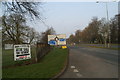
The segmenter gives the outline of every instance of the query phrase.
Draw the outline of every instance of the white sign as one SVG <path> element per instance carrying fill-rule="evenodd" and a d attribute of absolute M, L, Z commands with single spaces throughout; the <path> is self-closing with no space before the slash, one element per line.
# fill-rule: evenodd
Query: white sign
<path fill-rule="evenodd" d="M 66 35 L 64 34 L 60 34 L 58 35 L 48 35 L 48 44 L 53 45 L 66 45 Z"/>
<path fill-rule="evenodd" d="M 26 44 L 21 44 L 23 45 L 14 45 L 14 59 L 15 61 L 20 60 L 30 59 L 31 58 L 31 54 L 30 45 Z"/>
<path fill-rule="evenodd" d="M 9 49 L 13 49 L 13 44 L 5 44 L 5 50 Z"/>

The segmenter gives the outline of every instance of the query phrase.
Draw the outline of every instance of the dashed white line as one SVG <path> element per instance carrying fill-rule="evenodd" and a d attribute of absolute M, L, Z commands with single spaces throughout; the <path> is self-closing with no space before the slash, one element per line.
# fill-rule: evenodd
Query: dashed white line
<path fill-rule="evenodd" d="M 76 73 L 77 78 L 78 77 L 82 77 L 83 75 L 79 73 L 78 69 L 75 68 L 75 66 L 71 66 L 71 69 L 73 69 L 73 72 Z"/>
<path fill-rule="evenodd" d="M 80 72 L 76 69 L 74 69 L 73 72 L 78 73 L 76 72 Z"/>
<path fill-rule="evenodd" d="M 82 74 L 78 73 L 76 73 L 77 77 L 82 77 Z"/>
<path fill-rule="evenodd" d="M 74 69 L 75 67 L 76 66 L 72 66 L 70 67 Z"/>

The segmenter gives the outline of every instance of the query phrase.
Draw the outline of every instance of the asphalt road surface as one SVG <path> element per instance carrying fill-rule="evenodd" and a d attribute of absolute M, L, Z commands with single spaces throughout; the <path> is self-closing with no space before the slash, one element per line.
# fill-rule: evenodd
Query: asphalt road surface
<path fill-rule="evenodd" d="M 69 63 L 67 70 L 63 73 L 64 74 L 59 77 L 62 78 L 118 78 L 118 51 L 116 50 L 112 50 L 104 49 L 96 48 L 82 47 L 70 46 Z"/>

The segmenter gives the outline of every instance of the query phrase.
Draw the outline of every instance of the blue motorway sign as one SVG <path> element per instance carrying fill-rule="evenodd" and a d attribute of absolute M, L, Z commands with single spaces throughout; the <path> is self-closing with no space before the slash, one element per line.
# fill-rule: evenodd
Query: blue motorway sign
<path fill-rule="evenodd" d="M 55 40 L 51 40 L 47 43 L 51 45 L 56 45 L 56 41 Z"/>
<path fill-rule="evenodd" d="M 63 41 L 67 40 L 62 38 L 60 39 L 59 40 L 59 41 Z"/>

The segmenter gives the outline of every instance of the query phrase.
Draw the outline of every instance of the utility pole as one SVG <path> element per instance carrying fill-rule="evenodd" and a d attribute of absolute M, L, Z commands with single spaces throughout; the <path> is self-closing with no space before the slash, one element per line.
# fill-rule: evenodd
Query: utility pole
<path fill-rule="evenodd" d="M 109 42 L 108 43 L 108 48 L 110 48 L 111 42 L 111 37 L 110 34 L 111 34 L 110 30 L 111 32 L 110 28 L 109 23 L 108 10 L 108 5 L 106 1 L 106 7 L 107 19 L 107 23 L 108 35 Z"/>
<path fill-rule="evenodd" d="M 107 18 L 107 36 L 109 41 L 108 42 L 108 48 L 112 47 L 111 46 L 111 34 L 110 36 L 111 32 L 109 24 L 109 20 L 108 9 L 108 2 L 104 2 L 102 3 L 106 3 L 106 12 L 107 16 L 106 14 Z M 106 45 L 106 40 L 105 42 L 105 47 Z M 99 3 L 99 1 L 95 2 L 98 3 Z"/>

